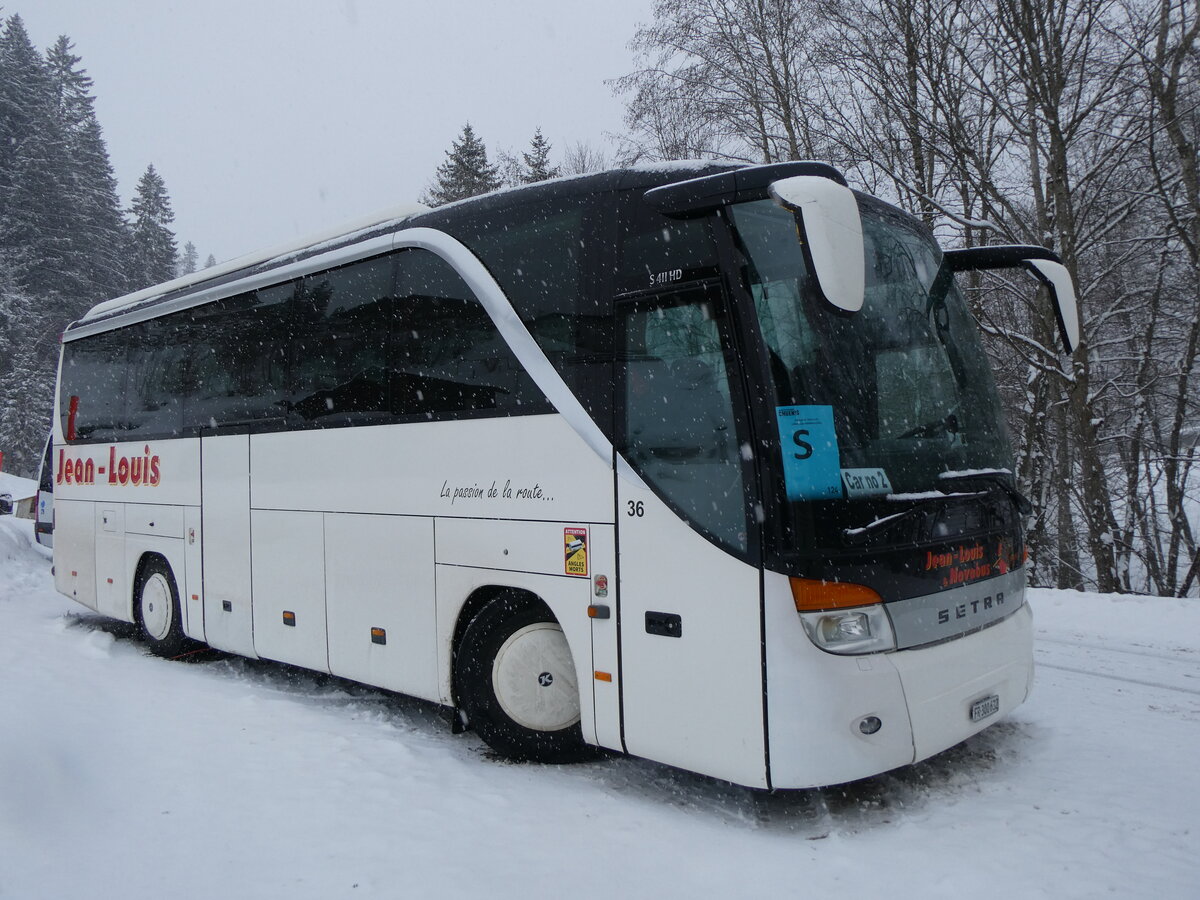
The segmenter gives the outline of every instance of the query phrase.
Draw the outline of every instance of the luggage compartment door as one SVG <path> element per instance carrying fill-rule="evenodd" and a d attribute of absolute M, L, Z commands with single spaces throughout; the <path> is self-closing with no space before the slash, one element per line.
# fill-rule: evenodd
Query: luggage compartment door
<path fill-rule="evenodd" d="M 254 658 L 251 575 L 249 435 L 226 435 L 201 438 L 203 560 L 204 590 L 202 594 L 205 640 L 211 647 Z"/>

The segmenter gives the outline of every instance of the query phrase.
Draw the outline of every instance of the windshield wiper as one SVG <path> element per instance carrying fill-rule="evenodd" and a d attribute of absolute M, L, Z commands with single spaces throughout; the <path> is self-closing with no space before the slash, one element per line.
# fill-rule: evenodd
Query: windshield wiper
<path fill-rule="evenodd" d="M 841 529 L 844 542 L 853 545 L 859 545 L 867 542 L 874 532 L 882 528 L 886 529 L 918 517 L 924 518 L 934 514 L 935 510 L 943 509 L 947 503 L 986 496 L 991 490 L 947 493 L 940 491 L 931 491 L 926 493 L 889 495 L 889 499 L 910 501 L 914 504 L 906 509 L 876 519 L 866 525 Z"/>
<path fill-rule="evenodd" d="M 958 433 L 960 426 L 956 413 L 950 413 L 944 417 L 915 427 L 899 435 L 898 439 L 923 438 L 932 438 L 944 433 L 954 435 Z"/>
<path fill-rule="evenodd" d="M 951 473 L 942 473 L 939 477 L 942 481 L 951 483 L 960 482 L 983 481 L 991 488 L 1000 488 L 1003 492 L 1014 504 L 1021 515 L 1028 516 L 1033 510 L 1031 501 L 1022 494 L 1011 481 L 1012 477 L 1010 473 L 994 470 L 982 470 Z"/>
<path fill-rule="evenodd" d="M 881 517 L 863 526 L 842 529 L 842 534 L 846 543 L 854 545 L 865 543 L 873 532 L 882 527 L 895 525 L 913 518 L 919 514 L 924 516 L 926 509 L 918 504 L 900 512 Z"/>

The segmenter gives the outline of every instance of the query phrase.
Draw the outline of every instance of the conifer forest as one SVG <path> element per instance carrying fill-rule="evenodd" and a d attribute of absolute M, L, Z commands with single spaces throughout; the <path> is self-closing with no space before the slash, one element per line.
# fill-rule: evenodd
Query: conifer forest
<path fill-rule="evenodd" d="M 174 277 L 178 266 L 172 211 L 165 184 L 152 165 L 147 166 L 128 210 L 121 209 L 118 188 L 95 110 L 92 82 L 65 35 L 43 53 L 33 45 L 19 15 L 6 18 L 0 36 L 0 444 L 6 471 L 28 475 L 36 470 L 49 425 L 58 352 L 58 337 L 65 325 L 99 302 Z"/>

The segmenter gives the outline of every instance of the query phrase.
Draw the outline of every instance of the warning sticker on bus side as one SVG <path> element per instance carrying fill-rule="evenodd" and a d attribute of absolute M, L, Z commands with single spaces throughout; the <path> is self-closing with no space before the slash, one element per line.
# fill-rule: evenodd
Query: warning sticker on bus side
<path fill-rule="evenodd" d="M 564 537 L 565 574 L 585 577 L 589 576 L 587 549 L 587 528 L 564 528 Z"/>

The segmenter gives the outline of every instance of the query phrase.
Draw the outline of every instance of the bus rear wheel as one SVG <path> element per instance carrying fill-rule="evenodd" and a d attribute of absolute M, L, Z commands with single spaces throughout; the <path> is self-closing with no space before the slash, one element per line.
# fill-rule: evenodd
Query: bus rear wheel
<path fill-rule="evenodd" d="M 470 724 L 495 752 L 510 759 L 548 763 L 574 762 L 593 757 L 594 753 L 583 741 L 581 732 L 579 689 L 571 651 L 561 628 L 546 606 L 514 594 L 505 594 L 485 606 L 468 624 L 456 655 L 455 673 L 458 701 Z"/>
<path fill-rule="evenodd" d="M 134 609 L 136 621 L 152 652 L 163 657 L 175 657 L 184 652 L 190 643 L 184 634 L 182 628 L 178 590 L 169 566 L 160 557 L 150 557 L 143 563 L 136 582 Z"/>

